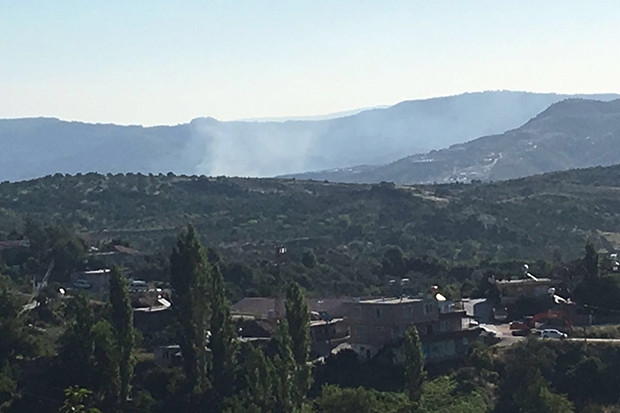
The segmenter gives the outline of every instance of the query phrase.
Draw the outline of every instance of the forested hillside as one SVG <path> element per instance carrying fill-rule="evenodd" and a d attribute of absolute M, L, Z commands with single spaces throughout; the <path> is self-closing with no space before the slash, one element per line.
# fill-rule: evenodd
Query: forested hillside
<path fill-rule="evenodd" d="M 0 406 L 10 412 L 74 410 L 75 406 L 93 406 L 105 411 L 192 411 L 197 405 L 211 411 L 250 412 L 292 411 L 323 412 L 376 411 L 467 412 L 589 412 L 615 408 L 619 398 L 615 385 L 591 386 L 595 383 L 613 383 L 614 366 L 618 365 L 617 343 L 570 341 L 554 344 L 531 338 L 513 346 L 489 348 L 478 342 L 460 362 L 424 369 L 422 347 L 413 328 L 402 345 L 406 366 L 394 362 L 399 348 L 389 349 L 366 362 L 347 349 L 309 365 L 309 317 L 303 290 L 314 297 L 391 294 L 389 280 L 407 276 L 414 292 L 428 291 L 429 285 L 439 285 L 447 298 L 494 296 L 486 277 L 519 275 L 525 261 L 534 274 L 559 276 L 567 280 L 564 291 L 590 311 L 617 313 L 620 293 L 617 274 L 606 268 L 605 256 L 593 248 L 614 250 L 620 237 L 620 166 L 548 174 L 508 182 L 417 186 L 332 184 L 325 182 L 266 179 L 241 179 L 162 175 L 57 175 L 26 182 L 0 184 L 0 241 L 20 248 L 2 250 L 0 289 L 6 311 L 0 314 L 0 327 L 6 333 L 0 347 Z M 134 254 L 124 265 L 125 275 L 150 280 L 172 292 L 172 311 L 162 311 L 157 321 L 136 323 L 138 330 L 131 329 L 133 316 L 156 313 L 133 311 L 126 279 L 118 266 L 112 269 L 108 302 L 91 301 L 72 288 L 65 294 L 69 273 L 97 264 L 98 255 L 119 246 Z M 227 301 L 250 295 L 282 296 L 286 290 L 287 316 L 264 347 L 238 341 Z M 156 362 L 155 350 L 178 342 L 183 363 L 162 366 Z M 51 273 L 50 284 L 38 292 L 30 292 L 46 269 Z M 208 335 L 210 351 L 203 344 Z"/>
<path fill-rule="evenodd" d="M 557 262 L 579 257 L 586 240 L 591 239 L 597 247 L 614 250 L 620 237 L 620 166 L 549 174 L 509 182 L 416 186 L 398 186 L 388 183 L 372 185 L 335 184 L 323 182 L 267 179 L 213 178 L 201 176 L 143 175 L 56 175 L 25 182 L 0 184 L 0 227 L 6 239 L 14 231 L 22 233 L 24 220 L 35 220 L 68 228 L 93 245 L 106 240 L 124 240 L 134 247 L 148 253 L 168 254 L 180 229 L 189 223 L 194 225 L 205 244 L 217 250 L 227 261 L 240 264 L 230 277 L 253 293 L 268 292 L 274 277 L 293 277 L 310 290 L 331 294 L 360 293 L 371 286 L 383 286 L 389 276 L 407 276 L 420 281 L 420 289 L 434 276 L 438 282 L 446 283 L 471 278 L 472 272 L 492 262 L 513 261 L 536 261 Z M 276 254 L 279 246 L 286 247 L 286 254 Z M 275 274 L 272 265 L 282 263 Z M 466 266 L 466 271 L 455 271 L 458 266 Z"/>

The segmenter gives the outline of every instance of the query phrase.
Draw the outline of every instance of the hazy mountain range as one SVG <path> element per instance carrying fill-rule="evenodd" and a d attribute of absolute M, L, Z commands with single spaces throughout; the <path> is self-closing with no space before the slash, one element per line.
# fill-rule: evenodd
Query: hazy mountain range
<path fill-rule="evenodd" d="M 248 121 L 221 122 L 211 118 L 200 118 L 183 125 L 149 127 L 67 122 L 51 118 L 10 119 L 0 120 L 0 180 L 23 180 L 56 173 L 118 172 L 165 173 L 243 176 L 270 176 L 345 167 L 364 164 L 384 164 L 409 155 L 429 152 L 472 140 L 480 136 L 500 133 L 519 126 L 552 104 L 568 97 L 567 95 L 499 91 L 462 94 L 455 96 L 403 102 L 390 107 L 367 110 L 353 115 L 324 120 Z M 583 95 L 594 99 L 611 100 L 619 95 Z"/>
<path fill-rule="evenodd" d="M 482 137 L 466 143 L 453 145 L 449 148 L 406 157 L 395 162 L 379 166 L 364 166 L 313 173 L 299 174 L 298 178 L 325 179 L 332 181 L 368 183 L 386 181 L 401 183 L 425 183 L 468 182 L 472 180 L 500 180 L 522 177 L 547 172 L 596 166 L 606 166 L 620 163 L 618 148 L 620 141 L 620 99 L 608 102 L 580 99 L 568 99 L 554 104 L 519 128 L 501 134 Z"/>

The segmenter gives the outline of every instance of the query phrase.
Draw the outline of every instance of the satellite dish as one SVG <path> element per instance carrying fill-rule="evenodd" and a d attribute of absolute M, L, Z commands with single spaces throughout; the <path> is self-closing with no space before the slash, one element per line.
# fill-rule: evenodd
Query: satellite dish
<path fill-rule="evenodd" d="M 528 264 L 524 264 L 523 266 L 526 271 L 529 269 L 529 265 Z"/>
<path fill-rule="evenodd" d="M 550 287 L 548 290 L 548 294 L 551 295 L 555 295 L 555 289 L 554 287 Z"/>

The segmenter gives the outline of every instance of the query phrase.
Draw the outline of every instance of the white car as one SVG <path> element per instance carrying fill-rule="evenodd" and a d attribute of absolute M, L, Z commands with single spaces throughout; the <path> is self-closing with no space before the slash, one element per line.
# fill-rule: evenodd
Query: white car
<path fill-rule="evenodd" d="M 568 335 L 567 334 L 555 329 L 546 329 L 541 331 L 541 338 L 545 338 L 564 339 L 568 337 Z"/>

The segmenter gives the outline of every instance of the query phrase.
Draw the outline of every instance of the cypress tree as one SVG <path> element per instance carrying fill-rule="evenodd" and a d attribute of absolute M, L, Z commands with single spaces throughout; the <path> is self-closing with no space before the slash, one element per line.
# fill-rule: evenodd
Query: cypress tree
<path fill-rule="evenodd" d="M 111 323 L 114 329 L 119 357 L 120 389 L 120 403 L 122 407 L 125 404 L 129 394 L 131 379 L 133 374 L 134 362 L 132 355 L 135 342 L 135 337 L 133 325 L 133 311 L 128 289 L 128 284 L 119 267 L 114 266 L 111 272 L 110 279 L 110 295 L 109 293 Z"/>
<path fill-rule="evenodd" d="M 275 348 L 275 354 L 273 358 L 274 407 L 273 411 L 277 413 L 289 413 L 293 411 L 294 407 L 294 385 L 293 381 L 295 377 L 295 361 L 292 349 L 292 343 L 288 328 L 288 324 L 286 320 L 280 320 L 273 341 Z"/>
<path fill-rule="evenodd" d="M 421 395 L 422 385 L 425 378 L 424 363 L 424 355 L 422 349 L 421 341 L 416 327 L 413 325 L 406 331 L 404 346 L 405 364 L 406 382 L 408 397 L 413 401 L 418 401 Z"/>
<path fill-rule="evenodd" d="M 206 341 L 209 328 L 210 308 L 209 302 L 211 298 L 209 294 L 211 281 L 209 269 L 204 248 L 200 243 L 193 227 L 189 225 L 186 231 L 179 236 L 177 244 L 170 257 L 171 283 L 173 290 L 173 306 L 179 325 L 179 342 L 184 364 L 184 370 L 191 393 L 191 404 L 196 410 L 199 400 L 209 386 L 207 375 L 208 353 L 206 346 Z"/>
<path fill-rule="evenodd" d="M 121 382 L 120 371 L 120 355 L 118 351 L 117 341 L 114 332 L 114 328 L 108 320 L 102 319 L 93 325 L 92 329 L 93 343 L 93 361 L 92 365 L 93 389 L 101 404 L 103 411 L 114 411 L 118 405 L 121 392 L 120 386 Z"/>
<path fill-rule="evenodd" d="M 311 385 L 312 376 L 310 367 L 308 363 L 311 342 L 310 335 L 310 319 L 308 307 L 302 290 L 298 284 L 293 282 L 288 286 L 286 297 L 286 316 L 288 329 L 287 330 L 290 337 L 292 355 L 295 362 L 294 380 L 295 382 L 293 398 L 297 407 L 302 404 Z"/>
<path fill-rule="evenodd" d="M 585 246 L 585 254 L 583 260 L 582 260 L 585 273 L 587 279 L 592 280 L 598 278 L 599 273 L 598 262 L 598 254 L 595 249 L 593 244 L 588 240 Z"/>
<path fill-rule="evenodd" d="M 224 281 L 215 255 L 209 254 L 210 258 L 211 276 L 211 317 L 210 330 L 211 334 L 209 342 L 212 358 L 212 365 L 210 371 L 210 378 L 215 389 L 217 398 L 221 400 L 222 398 L 232 395 L 234 388 L 234 372 L 237 347 L 237 336 L 230 315 L 230 306 L 228 301 L 225 296 Z"/>
<path fill-rule="evenodd" d="M 270 360 L 266 358 L 264 352 L 260 347 L 252 345 L 249 349 L 247 359 L 243 367 L 244 377 L 246 385 L 246 390 L 242 393 L 247 406 L 253 406 L 256 411 L 267 412 L 273 411 L 274 405 L 273 366 Z"/>

